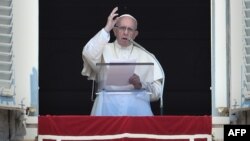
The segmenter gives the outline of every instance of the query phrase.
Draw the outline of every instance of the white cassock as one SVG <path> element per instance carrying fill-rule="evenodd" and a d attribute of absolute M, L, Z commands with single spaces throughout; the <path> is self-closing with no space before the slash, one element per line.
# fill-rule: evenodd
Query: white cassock
<path fill-rule="evenodd" d="M 154 63 L 153 78 L 151 85 L 145 85 L 142 83 L 144 90 L 136 92 L 129 94 L 123 94 L 118 92 L 114 94 L 109 94 L 109 92 L 101 91 L 95 100 L 94 104 L 92 108 L 91 115 L 110 116 L 151 116 L 153 115 L 150 104 L 150 101 L 154 101 L 159 99 L 162 95 L 162 86 L 161 81 L 163 78 L 163 73 L 159 65 L 154 58 L 152 54 L 151 55 L 140 48 L 136 47 L 132 44 L 127 47 L 121 47 L 117 42 L 109 43 L 110 38 L 110 34 L 103 29 L 102 29 L 87 43 L 83 49 L 82 55 L 84 63 L 82 75 L 87 76 L 89 80 L 95 80 L 98 70 L 97 63 L 109 63 L 115 60 L 136 60 L 137 63 L 151 62 Z M 140 76 L 140 79 L 143 83 L 143 80 L 147 80 L 149 76 L 147 76 L 148 72 L 145 69 L 136 73 Z M 152 94 L 148 95 L 146 91 L 150 91 Z"/>

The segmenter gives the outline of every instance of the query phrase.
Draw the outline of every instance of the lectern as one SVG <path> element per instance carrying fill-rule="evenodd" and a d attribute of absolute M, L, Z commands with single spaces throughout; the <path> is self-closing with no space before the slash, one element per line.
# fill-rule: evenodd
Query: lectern
<path fill-rule="evenodd" d="M 154 64 L 150 62 L 138 63 L 127 63 L 121 62 L 123 63 L 100 63 L 96 64 L 98 69 L 97 82 L 96 92 L 97 96 L 92 110 L 92 115 L 116 116 L 148 116 L 153 115 L 151 110 L 150 103 L 150 95 L 151 93 L 147 86 L 153 82 L 154 74 Z M 129 78 L 134 74 L 138 75 L 142 84 L 142 89 L 134 89 L 133 85 L 129 84 Z"/>

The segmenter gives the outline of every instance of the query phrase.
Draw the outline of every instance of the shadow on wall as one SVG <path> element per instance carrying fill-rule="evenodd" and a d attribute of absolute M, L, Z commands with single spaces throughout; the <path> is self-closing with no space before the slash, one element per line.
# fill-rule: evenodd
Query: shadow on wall
<path fill-rule="evenodd" d="M 29 107 L 28 111 L 30 112 L 26 114 L 29 114 L 31 116 L 38 116 L 39 112 L 38 109 L 39 111 L 39 105 L 38 92 L 39 88 L 38 83 L 38 71 L 34 66 L 32 69 L 32 72 L 30 76 L 30 82 L 31 94 L 30 92 L 31 96 L 30 95 L 31 99 L 31 107 Z"/>

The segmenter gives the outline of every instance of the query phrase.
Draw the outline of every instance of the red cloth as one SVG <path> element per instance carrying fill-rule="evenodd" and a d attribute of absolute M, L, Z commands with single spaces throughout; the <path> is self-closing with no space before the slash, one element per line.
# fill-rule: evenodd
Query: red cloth
<path fill-rule="evenodd" d="M 195 134 L 211 134 L 212 124 L 211 120 L 211 116 L 160 116 L 138 117 L 133 117 L 125 116 L 117 117 L 113 116 L 109 117 L 105 116 L 39 116 L 39 120 L 38 133 L 41 135 L 72 135 L 76 136 L 85 135 L 105 135 L 109 134 L 130 133 L 147 133 L 152 134 L 175 135 L 184 134 L 188 135 Z"/>
<path fill-rule="evenodd" d="M 212 125 L 211 116 L 147 116 L 143 117 L 137 116 L 132 117 L 128 116 L 71 116 L 67 115 L 65 116 L 39 116 L 38 133 L 40 135 L 58 135 L 73 136 L 77 136 L 100 135 L 108 135 L 125 133 L 148 134 L 171 135 L 181 135 L 204 134 L 211 134 Z M 125 139 L 128 140 L 134 140 L 132 139 Z"/>

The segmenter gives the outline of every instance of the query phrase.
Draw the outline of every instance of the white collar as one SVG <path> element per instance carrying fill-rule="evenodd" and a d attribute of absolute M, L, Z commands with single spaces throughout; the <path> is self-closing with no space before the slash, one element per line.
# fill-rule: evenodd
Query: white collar
<path fill-rule="evenodd" d="M 133 44 L 130 45 L 126 47 L 122 47 L 122 46 L 118 44 L 117 40 L 115 40 L 114 45 L 115 43 L 115 47 L 119 48 L 117 49 L 127 50 L 131 50 L 133 46 Z"/>

